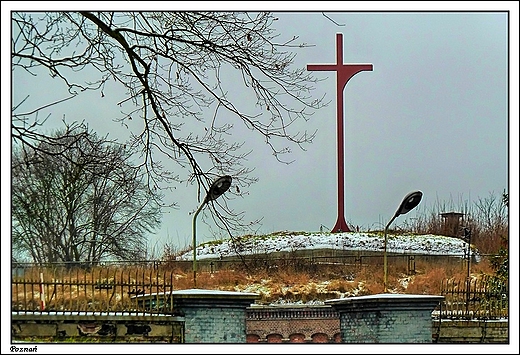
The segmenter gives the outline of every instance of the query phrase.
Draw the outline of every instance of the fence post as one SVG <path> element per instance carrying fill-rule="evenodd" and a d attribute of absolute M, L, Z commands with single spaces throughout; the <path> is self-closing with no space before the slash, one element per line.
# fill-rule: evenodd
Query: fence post
<path fill-rule="evenodd" d="M 43 272 L 40 272 L 40 311 L 46 310 L 45 309 L 45 301 L 44 284 L 43 286 L 44 281 L 43 276 Z"/>
<path fill-rule="evenodd" d="M 415 256 L 413 255 L 408 255 L 408 275 L 414 275 L 415 273 Z"/>

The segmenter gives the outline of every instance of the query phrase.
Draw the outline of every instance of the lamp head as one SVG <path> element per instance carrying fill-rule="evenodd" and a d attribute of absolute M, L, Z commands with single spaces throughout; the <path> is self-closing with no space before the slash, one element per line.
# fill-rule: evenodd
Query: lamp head
<path fill-rule="evenodd" d="M 220 196 L 228 190 L 231 184 L 232 180 L 231 176 L 227 175 L 219 178 L 215 181 L 213 183 L 210 187 L 210 188 L 206 196 L 206 198 L 205 202 L 210 202 L 208 201 L 214 200 Z"/>
<path fill-rule="evenodd" d="M 408 213 L 411 210 L 417 206 L 420 202 L 422 198 L 423 193 L 420 191 L 414 191 L 406 195 L 400 205 L 395 214 L 395 217 L 399 216 L 399 215 Z"/>

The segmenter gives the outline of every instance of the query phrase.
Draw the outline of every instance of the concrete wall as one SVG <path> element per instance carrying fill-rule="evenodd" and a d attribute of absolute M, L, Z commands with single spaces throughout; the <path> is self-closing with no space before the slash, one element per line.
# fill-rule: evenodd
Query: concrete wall
<path fill-rule="evenodd" d="M 102 312 L 24 312 L 24 313 L 12 313 L 11 334 L 13 340 L 18 340 L 30 338 L 40 339 L 46 342 L 72 341 L 83 342 L 132 342 L 155 343 L 184 343 L 184 319 L 180 317 L 161 315 L 136 316 L 122 315 L 116 313 Z"/>
<path fill-rule="evenodd" d="M 35 312 L 24 314 L 12 315 L 12 340 L 19 340 L 29 338 L 55 342 L 66 341 L 70 342 L 72 337 L 79 342 L 126 342 L 161 343 L 184 343 L 183 335 L 184 323 L 183 317 L 171 317 L 164 319 L 129 316 L 115 317 L 99 315 L 95 316 L 48 315 L 44 316 Z M 327 316 L 321 318 L 303 319 L 298 317 L 286 318 L 274 318 L 247 317 L 246 322 L 246 343 L 267 343 L 271 342 L 288 343 L 336 343 L 341 342 L 339 318 L 331 318 Z M 432 343 L 495 343 L 505 344 L 509 343 L 508 320 L 468 321 L 441 320 L 434 319 L 431 323 Z M 262 312 L 267 312 L 273 308 L 273 312 L 279 312 L 279 307 L 264 307 Z M 247 310 L 253 313 L 260 310 Z M 297 308 L 292 310 L 296 312 Z"/>
<path fill-rule="evenodd" d="M 432 335 L 435 343 L 509 343 L 509 323 L 507 319 L 501 320 L 488 320 L 484 321 L 474 320 L 443 320 L 441 321 L 437 319 L 432 321 Z"/>
<path fill-rule="evenodd" d="M 416 295 L 385 294 L 355 297 L 325 301 L 334 307 L 340 314 L 341 339 L 343 343 L 432 343 L 432 311 L 444 297 L 440 296 Z"/>

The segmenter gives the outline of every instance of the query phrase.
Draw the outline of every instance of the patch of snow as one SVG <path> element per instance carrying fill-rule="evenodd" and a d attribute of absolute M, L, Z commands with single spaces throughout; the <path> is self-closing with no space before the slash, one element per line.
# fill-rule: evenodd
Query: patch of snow
<path fill-rule="evenodd" d="M 283 233 L 264 236 L 249 236 L 202 244 L 197 247 L 197 259 L 218 259 L 241 255 L 266 254 L 276 252 L 290 252 L 308 250 L 327 249 L 349 251 L 365 251 L 384 252 L 384 236 L 380 233 L 360 232 L 326 233 L 319 232 L 313 233 L 307 233 L 301 232 L 297 233 L 283 232 Z M 467 243 L 461 239 L 433 234 L 421 235 L 407 234 L 409 235 L 387 235 L 387 253 L 407 253 L 433 255 L 444 255 L 464 257 L 467 250 Z M 181 255 L 177 260 L 193 260 L 193 254 L 192 250 Z M 472 254 L 478 263 L 480 257 L 477 250 L 472 249 Z"/>
<path fill-rule="evenodd" d="M 400 279 L 399 282 L 402 288 L 403 287 L 405 289 L 407 288 L 410 281 L 411 281 L 411 277 L 407 277 Z"/>
<path fill-rule="evenodd" d="M 303 305 L 308 306 L 325 305 L 324 301 L 315 300 L 311 300 L 307 302 L 299 301 L 287 301 L 281 298 L 280 299 L 274 302 L 269 303 L 268 306 L 299 306 Z"/>

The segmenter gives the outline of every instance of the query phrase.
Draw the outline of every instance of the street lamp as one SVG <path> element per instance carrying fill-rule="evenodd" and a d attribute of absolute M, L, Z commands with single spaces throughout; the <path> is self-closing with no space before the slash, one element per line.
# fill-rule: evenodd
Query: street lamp
<path fill-rule="evenodd" d="M 384 292 L 387 293 L 387 231 L 392 222 L 400 215 L 405 214 L 417 206 L 420 202 L 423 195 L 421 191 L 414 191 L 406 195 L 391 220 L 389 221 L 384 230 Z"/>
<path fill-rule="evenodd" d="M 196 287 L 196 275 L 197 271 L 196 256 L 196 219 L 199 213 L 206 204 L 210 201 L 214 200 L 220 196 L 228 190 L 231 184 L 232 180 L 231 176 L 227 175 L 219 178 L 213 182 L 208 191 L 205 198 L 195 213 L 193 217 L 192 229 L 193 233 L 193 273 L 194 287 Z"/>

